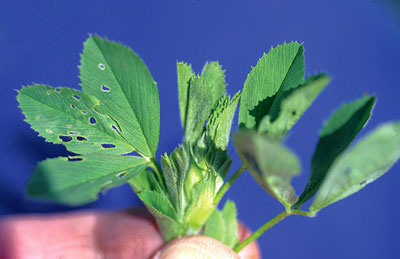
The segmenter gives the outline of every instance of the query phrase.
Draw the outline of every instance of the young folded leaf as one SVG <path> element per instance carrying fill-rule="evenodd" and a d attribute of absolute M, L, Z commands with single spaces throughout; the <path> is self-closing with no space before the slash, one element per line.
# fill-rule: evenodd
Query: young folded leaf
<path fill-rule="evenodd" d="M 145 170 L 148 163 L 146 160 L 140 157 L 126 156 L 114 156 L 110 155 L 92 154 L 94 155 L 78 156 L 69 158 L 61 157 L 46 160 L 40 163 L 36 168 L 28 185 L 27 190 L 28 195 L 32 197 L 70 205 L 81 205 L 96 200 L 99 193 L 104 193 L 109 189 L 119 186 L 127 182 L 131 178 Z"/>
<path fill-rule="evenodd" d="M 210 175 L 196 184 L 192 189 L 192 193 L 191 198 L 190 205 L 185 212 L 185 218 L 184 223 L 189 226 L 189 233 L 198 233 L 206 222 L 214 210 L 215 206 L 213 202 L 215 195 L 216 191 L 215 184 L 215 178 Z"/>
<path fill-rule="evenodd" d="M 372 96 L 366 96 L 342 106 L 336 111 L 332 115 L 324 125 L 320 133 L 320 137 L 312 159 L 311 170 L 308 182 L 304 190 L 295 206 L 296 209 L 309 199 L 317 192 L 325 178 L 329 169 L 341 153 L 344 152 L 353 140 L 369 120 L 376 98 Z"/>
<path fill-rule="evenodd" d="M 301 169 L 300 163 L 296 155 L 277 141 L 251 131 L 240 131 L 233 136 L 236 149 L 243 163 L 248 169 L 256 181 L 272 196 L 284 205 L 286 209 L 290 209 L 292 205 L 297 199 L 295 192 L 290 182 L 292 178 L 300 173 Z"/>
<path fill-rule="evenodd" d="M 229 141 L 233 118 L 239 101 L 241 93 L 237 92 L 231 99 L 227 96 L 222 97 L 219 101 L 216 107 L 208 120 L 206 127 L 206 138 L 208 138 L 214 143 L 216 148 L 219 148 L 225 150 L 227 146 Z"/>
<path fill-rule="evenodd" d="M 185 128 L 186 122 L 186 116 L 188 105 L 189 86 L 189 82 L 195 75 L 195 74 L 192 69 L 191 65 L 184 62 L 177 62 L 177 77 L 178 85 L 179 103 L 181 122 L 183 128 Z"/>
<path fill-rule="evenodd" d="M 161 156 L 161 165 L 163 172 L 163 177 L 165 180 L 168 195 L 172 204 L 173 206 L 174 204 L 175 209 L 179 208 L 179 201 L 181 200 L 179 196 L 184 193 L 182 193 L 178 192 L 178 175 L 179 173 L 175 167 L 175 166 L 171 161 L 166 153 L 165 152 L 164 156 Z"/>
<path fill-rule="evenodd" d="M 330 77 L 325 74 L 317 74 L 317 75 L 309 77 L 302 85 L 296 88 L 283 92 L 275 98 L 273 103 L 267 116 L 266 116 L 261 120 L 258 132 L 266 134 L 270 137 L 277 138 L 283 138 L 287 133 L 313 102 L 315 99 L 330 81 Z"/>
<path fill-rule="evenodd" d="M 170 199 L 176 210 L 178 215 L 183 215 L 186 202 L 184 194 L 184 189 L 183 185 L 188 168 L 188 164 L 186 152 L 181 145 L 180 147 L 175 149 L 169 156 L 165 153 L 161 158 L 161 166 L 163 170 L 163 176 L 165 180 L 168 196 L 169 194 Z"/>
<path fill-rule="evenodd" d="M 228 246 L 232 248 L 236 245 L 239 240 L 238 235 L 238 230 L 237 215 L 235 203 L 231 201 L 227 201 L 224 206 L 223 211 L 216 210 L 212 213 L 205 226 L 203 234 L 207 236 L 213 237 L 213 238 L 222 242 Z"/>
<path fill-rule="evenodd" d="M 151 213 L 155 218 L 162 234 L 165 240 L 168 241 L 178 236 L 180 236 L 183 231 L 182 227 L 178 222 L 176 212 L 169 200 L 163 192 L 158 192 L 146 190 L 138 194 L 139 198 L 142 200 L 146 207 Z"/>
<path fill-rule="evenodd" d="M 158 143 L 160 124 L 160 111 L 157 85 L 143 61 L 129 48 L 121 44 L 105 40 L 97 36 L 91 36 L 84 44 L 84 49 L 81 59 L 80 73 L 81 82 L 81 86 L 84 91 L 98 98 L 100 105 L 96 107 L 96 110 L 105 115 L 110 116 L 117 124 L 118 130 L 125 139 L 143 156 L 149 158 L 153 158 L 156 152 Z"/>
<path fill-rule="evenodd" d="M 212 62 L 206 62 L 202 70 L 201 77 L 206 83 L 207 87 L 209 90 L 211 94 L 212 102 L 214 104 L 224 95 L 226 86 L 225 77 L 225 70 L 222 69 L 222 66 L 217 62 L 219 61 L 216 61 Z"/>
<path fill-rule="evenodd" d="M 294 41 L 288 44 L 283 44 L 271 49 L 268 53 L 263 55 L 249 74 L 244 84 L 239 113 L 239 128 L 253 129 L 257 130 L 261 121 L 268 113 L 277 95 L 284 92 L 297 87 L 303 82 L 304 76 L 304 65 L 303 46 Z"/>
<path fill-rule="evenodd" d="M 326 178 L 310 208 L 311 213 L 315 213 L 321 209 L 350 195 L 360 190 L 387 172 L 400 157 L 400 122 L 394 122 L 385 124 L 379 127 L 371 133 L 357 142 L 355 146 L 349 151 L 340 157 L 329 171 Z"/>
<path fill-rule="evenodd" d="M 189 82 L 189 99 L 187 109 L 184 132 L 184 143 L 192 143 L 196 142 L 199 138 L 201 134 L 204 125 L 213 107 L 212 99 L 211 94 L 209 90 L 206 86 L 206 82 L 200 77 L 199 76 L 192 78 Z"/>
<path fill-rule="evenodd" d="M 69 151 L 79 154 L 99 153 L 116 154 L 122 154 L 131 152 L 135 149 L 114 130 L 115 124 L 112 120 L 105 116 L 96 112 L 94 107 L 99 103 L 96 98 L 83 92 L 63 87 L 55 88 L 43 85 L 33 85 L 19 90 L 17 98 L 26 120 L 32 127 L 36 131 L 49 142 L 56 144 L 64 144 Z"/>
<path fill-rule="evenodd" d="M 190 66 L 185 63 L 177 63 L 178 80 L 179 100 L 181 116 L 181 120 L 183 125 L 185 135 L 183 140 L 187 143 L 194 143 L 199 139 L 205 122 L 210 115 L 210 113 L 217 103 L 217 102 L 225 93 L 225 87 L 226 87 L 224 70 L 222 68 L 217 62 L 207 62 L 203 68 L 201 76 L 195 76 Z"/>

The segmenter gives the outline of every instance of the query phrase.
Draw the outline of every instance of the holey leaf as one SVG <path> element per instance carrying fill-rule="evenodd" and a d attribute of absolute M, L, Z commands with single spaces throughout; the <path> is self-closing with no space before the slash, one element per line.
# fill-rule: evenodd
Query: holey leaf
<path fill-rule="evenodd" d="M 97 112 L 94 107 L 100 103 L 96 98 L 83 92 L 67 88 L 53 88 L 43 85 L 32 85 L 34 86 L 24 87 L 18 92 L 17 98 L 28 123 L 43 137 L 50 142 L 58 144 L 64 144 L 69 151 L 79 154 L 97 153 L 120 154 L 129 153 L 135 149 L 121 137 L 116 127 L 116 123 L 107 117 Z"/>
<path fill-rule="evenodd" d="M 302 204 L 308 200 L 318 191 L 328 172 L 334 162 L 348 147 L 370 118 L 373 107 L 375 103 L 375 97 L 371 96 L 366 96 L 342 106 L 332 114 L 332 116 L 325 123 L 320 133 L 320 137 L 312 159 L 310 176 L 304 191 L 299 198 L 299 201 L 295 204 L 295 208 L 299 208 Z"/>
<path fill-rule="evenodd" d="M 253 129 L 257 129 L 263 117 L 267 115 L 273 103 L 278 91 L 283 92 L 297 87 L 303 82 L 304 74 L 304 62 L 303 49 L 302 45 L 295 42 L 287 43 L 283 44 L 271 49 L 268 53 L 263 55 L 249 74 L 244 84 L 239 111 L 239 124 L 240 128 Z"/>
<path fill-rule="evenodd" d="M 80 205 L 97 199 L 99 193 L 103 193 L 110 189 L 121 185 L 125 183 L 131 178 L 145 169 L 147 165 L 147 161 L 142 157 L 105 155 L 95 154 L 96 155 L 77 156 L 68 158 L 62 157 L 52 159 L 48 159 L 40 163 L 36 168 L 28 185 L 27 190 L 28 195 L 32 197 L 70 205 Z"/>
<path fill-rule="evenodd" d="M 258 132 L 266 134 L 271 137 L 278 138 L 284 137 L 291 128 L 309 107 L 320 93 L 330 81 L 330 77 L 325 74 L 318 74 L 308 78 L 303 84 L 296 88 L 284 92 L 275 99 L 271 107 L 268 115 L 263 118 L 258 129 Z"/>
<path fill-rule="evenodd" d="M 158 143 L 160 124 L 160 113 L 158 92 L 156 83 L 153 79 L 149 71 L 141 59 L 129 48 L 121 44 L 108 41 L 97 36 L 91 36 L 84 44 L 84 49 L 81 59 L 80 73 L 81 82 L 81 86 L 84 91 L 98 98 L 100 105 L 95 108 L 100 112 L 109 116 L 118 123 L 118 127 L 121 134 L 128 142 L 132 144 L 140 154 L 146 157 L 153 157 L 156 152 Z"/>
<path fill-rule="evenodd" d="M 236 149 L 243 163 L 248 169 L 256 181 L 272 196 L 283 204 L 288 210 L 296 200 L 295 192 L 290 182 L 293 176 L 299 175 L 301 168 L 300 163 L 296 155 L 277 141 L 251 131 L 239 131 L 234 136 L 234 141 Z"/>
<path fill-rule="evenodd" d="M 314 213 L 323 208 L 356 192 L 365 187 L 368 183 L 372 182 L 387 172 L 400 157 L 400 122 L 394 122 L 392 123 L 387 123 L 379 127 L 371 133 L 357 142 L 355 146 L 349 151 L 340 157 L 329 171 L 327 176 L 309 210 Z"/>

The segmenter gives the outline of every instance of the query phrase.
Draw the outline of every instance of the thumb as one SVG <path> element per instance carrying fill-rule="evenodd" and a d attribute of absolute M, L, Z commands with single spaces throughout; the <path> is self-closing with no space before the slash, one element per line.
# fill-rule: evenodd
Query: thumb
<path fill-rule="evenodd" d="M 191 258 L 198 259 L 202 258 L 209 259 L 239 259 L 239 256 L 230 248 L 221 242 L 210 237 L 197 235 L 198 236 L 188 236 L 177 239 L 169 243 L 154 256 L 154 259 L 182 259 Z"/>

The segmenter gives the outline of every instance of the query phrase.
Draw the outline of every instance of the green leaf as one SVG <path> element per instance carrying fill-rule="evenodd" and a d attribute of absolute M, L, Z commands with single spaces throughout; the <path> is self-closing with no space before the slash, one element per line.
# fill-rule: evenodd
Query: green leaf
<path fill-rule="evenodd" d="M 98 98 L 101 104 L 95 108 L 101 113 L 109 116 L 117 123 L 122 136 L 142 155 L 149 158 L 155 155 L 158 143 L 160 124 L 160 112 L 157 86 L 149 71 L 141 59 L 129 48 L 121 44 L 105 40 L 97 36 L 91 36 L 84 44 L 84 49 L 81 59 L 80 74 L 82 90 Z"/>
<path fill-rule="evenodd" d="M 177 220 L 176 212 L 167 197 L 162 192 L 148 191 L 143 191 L 138 194 L 139 198 L 143 201 L 147 208 L 150 212 L 156 219 L 158 225 L 164 237 L 165 241 L 168 241 L 181 235 L 182 229 L 180 225 Z"/>
<path fill-rule="evenodd" d="M 222 242 L 228 246 L 232 248 L 236 245 L 239 239 L 238 236 L 238 228 L 236 208 L 234 202 L 230 201 L 227 201 L 224 206 L 223 211 L 216 210 L 212 213 L 207 222 L 204 229 L 204 235 L 209 236 L 213 238 Z"/>
<path fill-rule="evenodd" d="M 204 66 L 201 75 L 201 77 L 205 82 L 211 94 L 212 101 L 212 104 L 214 104 L 224 95 L 226 86 L 225 77 L 225 70 L 223 70 L 221 65 L 216 61 L 214 62 L 207 62 Z"/>
<path fill-rule="evenodd" d="M 269 114 L 262 119 L 259 127 L 258 132 L 266 134 L 271 137 L 275 137 L 280 138 L 284 137 L 287 133 L 313 102 L 315 99 L 330 81 L 330 77 L 325 74 L 318 74 L 308 78 L 305 83 L 298 87 L 285 92 L 283 94 L 276 98 L 271 107 Z"/>
<path fill-rule="evenodd" d="M 182 127 L 184 128 L 186 124 L 186 118 L 188 98 L 189 88 L 189 80 L 195 76 L 195 74 L 192 69 L 191 65 L 183 62 L 177 62 L 177 70 L 178 84 L 179 102 L 181 121 Z"/>
<path fill-rule="evenodd" d="M 165 180 L 167 189 L 167 192 L 171 199 L 172 204 L 175 206 L 175 209 L 179 203 L 180 198 L 180 194 L 178 190 L 178 174 L 177 170 L 174 165 L 170 160 L 167 154 L 165 152 L 164 156 L 161 156 L 161 166 L 163 170 L 163 176 Z"/>
<path fill-rule="evenodd" d="M 295 42 L 290 42 L 292 43 L 279 45 L 275 48 L 273 48 L 258 61 L 256 66 L 252 69 L 245 82 L 241 99 L 241 103 L 239 111 L 239 124 L 240 128 L 253 129 L 257 129 L 263 117 L 267 115 L 273 103 L 278 91 L 283 92 L 297 87 L 303 82 L 304 74 L 304 62 L 303 49 L 302 45 Z"/>
<path fill-rule="evenodd" d="M 49 142 L 57 144 L 64 144 L 69 151 L 79 154 L 99 153 L 116 154 L 122 154 L 131 152 L 135 149 L 119 135 L 115 129 L 116 125 L 111 119 L 97 112 L 94 108 L 99 103 L 96 98 L 80 91 L 67 88 L 53 88 L 43 85 L 32 85 L 34 86 L 24 87 L 18 92 L 17 98 L 28 123 L 43 137 Z"/>
<path fill-rule="evenodd" d="M 372 109 L 375 103 L 375 97 L 370 96 L 366 96 L 344 105 L 337 110 L 333 114 L 324 125 L 320 133 L 320 138 L 313 156 L 312 160 L 310 177 L 306 186 L 298 201 L 295 205 L 295 208 L 299 208 L 302 204 L 308 200 L 317 192 L 325 178 L 328 171 L 334 162 L 341 153 L 345 151 L 350 144 L 367 122 L 371 115 Z"/>
<path fill-rule="evenodd" d="M 238 235 L 238 230 L 237 213 L 235 203 L 231 201 L 227 201 L 224 206 L 223 211 L 222 209 L 222 214 L 225 224 L 225 233 L 223 243 L 232 248 L 237 244 L 239 240 Z"/>
<path fill-rule="evenodd" d="M 296 200 L 295 192 L 290 183 L 292 177 L 299 174 L 301 169 L 299 160 L 295 154 L 285 147 L 278 141 L 256 133 L 251 131 L 239 131 L 234 136 L 234 141 L 236 149 L 241 159 L 257 182 L 272 196 L 283 204 L 288 210 Z"/>
<path fill-rule="evenodd" d="M 223 242 L 225 235 L 225 224 L 224 219 L 222 215 L 222 212 L 217 209 L 215 209 L 213 213 L 210 216 L 205 226 L 203 235 L 211 237 L 219 241 Z"/>
<path fill-rule="evenodd" d="M 206 127 L 206 134 L 209 139 L 214 143 L 216 148 L 226 149 L 230 137 L 230 133 L 233 119 L 238 103 L 240 99 L 240 92 L 236 93 L 231 100 L 228 96 L 225 96 L 220 99 L 215 109 L 208 120 Z"/>
<path fill-rule="evenodd" d="M 163 191 L 156 177 L 154 172 L 153 172 L 148 169 L 144 170 L 144 171 L 129 179 L 128 182 L 132 188 L 136 193 L 139 193 L 146 190 L 161 192 Z"/>
<path fill-rule="evenodd" d="M 210 115 L 210 113 L 217 103 L 220 98 L 225 94 L 225 77 L 224 72 L 218 62 L 205 63 L 201 76 L 194 76 L 190 66 L 185 64 L 180 64 L 178 67 L 178 80 L 180 104 L 181 118 L 184 118 L 183 122 L 185 137 L 184 141 L 187 143 L 194 143 L 199 139 L 206 121 Z M 182 82 L 187 81 L 186 85 Z M 187 92 L 185 94 L 185 88 Z"/>
<path fill-rule="evenodd" d="M 131 178 L 145 169 L 147 165 L 147 161 L 143 158 L 130 156 L 116 156 L 95 154 L 97 155 L 76 156 L 68 158 L 64 157 L 60 157 L 43 161 L 37 166 L 27 188 L 28 195 L 32 197 L 61 203 L 71 205 L 81 205 L 96 200 L 99 193 L 104 193 L 109 189 L 119 186 L 127 182 Z"/>
<path fill-rule="evenodd" d="M 184 146 L 180 146 L 174 150 L 170 156 L 170 158 L 177 172 L 177 184 L 178 194 L 179 200 L 177 208 L 178 208 L 178 215 L 182 216 L 184 208 L 186 207 L 186 201 L 184 193 L 184 185 L 185 179 L 189 166 L 189 160 L 188 155 L 183 147 Z"/>
<path fill-rule="evenodd" d="M 208 219 L 214 210 L 215 206 L 213 202 L 215 195 L 215 177 L 209 176 L 203 179 L 194 186 L 192 190 L 192 198 L 189 206 L 185 213 L 185 223 L 189 226 L 190 230 L 196 233 L 201 229 Z"/>
<path fill-rule="evenodd" d="M 209 90 L 206 86 L 206 82 L 202 78 L 198 77 L 191 78 L 190 85 L 189 99 L 186 117 L 185 134 L 185 142 L 189 143 L 193 143 L 198 140 L 201 134 L 204 125 L 211 111 L 213 106 L 212 101 L 211 94 Z"/>
<path fill-rule="evenodd" d="M 309 210 L 314 213 L 325 207 L 346 197 L 360 190 L 387 172 L 400 157 L 400 122 L 394 122 L 385 124 L 381 126 L 365 137 L 358 141 L 354 147 L 339 158 L 328 172 L 327 176 Z"/>

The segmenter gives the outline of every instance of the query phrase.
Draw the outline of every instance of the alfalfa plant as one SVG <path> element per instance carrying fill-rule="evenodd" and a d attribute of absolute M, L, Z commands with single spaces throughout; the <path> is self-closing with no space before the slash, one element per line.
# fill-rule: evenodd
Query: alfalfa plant
<path fill-rule="evenodd" d="M 180 114 L 184 134 L 183 141 L 172 153 L 156 158 L 160 126 L 160 109 L 157 85 L 141 58 L 124 45 L 91 35 L 84 44 L 80 67 L 81 91 L 63 87 L 53 87 L 37 84 L 25 87 L 18 91 L 18 101 L 28 123 L 48 142 L 65 145 L 67 150 L 77 155 L 48 159 L 39 163 L 26 189 L 31 197 L 69 205 L 80 205 L 96 200 L 99 194 L 128 182 L 154 217 L 166 241 L 185 235 L 202 234 L 220 240 L 237 252 L 279 221 L 290 215 L 313 216 L 321 209 L 358 191 L 388 171 L 400 156 L 400 122 L 388 122 L 361 139 L 349 149 L 350 144 L 368 121 L 375 103 L 375 97 L 367 95 L 341 106 L 324 124 L 312 159 L 309 180 L 302 194 L 298 198 L 290 180 L 300 172 L 300 159 L 282 143 L 291 128 L 330 81 L 327 74 L 316 74 L 305 79 L 303 46 L 295 42 L 281 44 L 262 56 L 247 77 L 243 89 L 231 98 L 226 93 L 225 73 L 218 62 L 206 62 L 200 75 L 196 74 L 188 63 L 177 62 L 177 74 Z M 236 179 L 247 169 L 263 189 L 284 206 L 284 211 L 269 221 L 240 244 L 237 234 L 237 215 L 234 203 L 229 200 L 221 210 L 217 210 L 220 200 Z M 243 165 L 225 182 L 232 161 L 227 149 L 233 118 L 239 102 L 239 130 L 233 136 L 234 143 Z M 300 206 L 316 194 L 315 198 L 308 210 L 300 210 Z"/>

